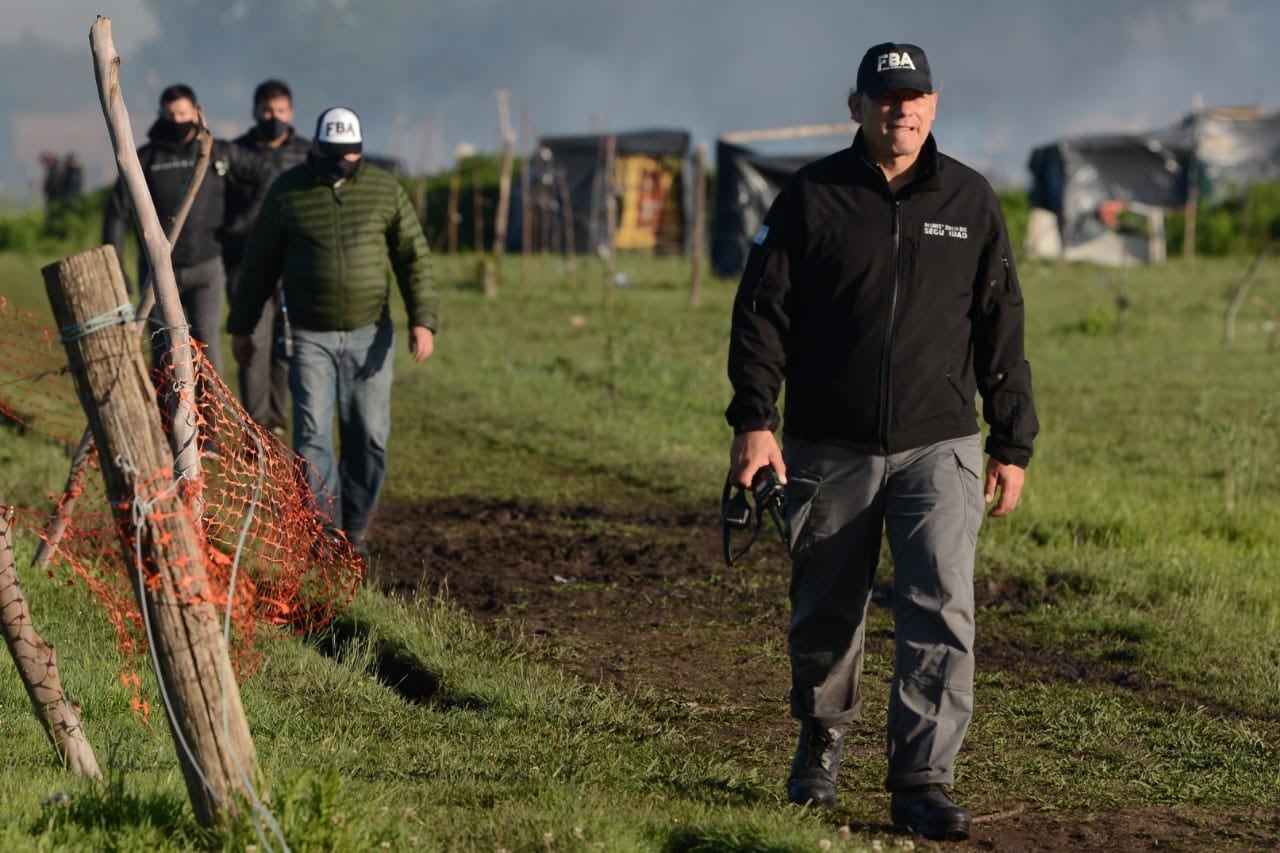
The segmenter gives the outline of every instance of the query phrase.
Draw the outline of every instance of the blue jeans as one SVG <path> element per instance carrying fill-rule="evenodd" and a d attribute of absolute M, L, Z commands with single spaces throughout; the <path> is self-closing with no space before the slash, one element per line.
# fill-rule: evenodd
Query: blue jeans
<path fill-rule="evenodd" d="M 393 375 L 394 329 L 389 313 L 385 312 L 377 323 L 348 331 L 314 331 L 295 326 L 293 356 L 290 362 L 289 385 L 293 401 L 293 449 L 312 465 L 309 483 L 325 522 L 333 530 L 344 530 L 350 539 L 362 536 L 377 505 L 387 466 L 387 447 L 390 430 L 390 400 Z M 333 434 L 335 408 L 338 421 L 341 460 L 335 452 Z"/>

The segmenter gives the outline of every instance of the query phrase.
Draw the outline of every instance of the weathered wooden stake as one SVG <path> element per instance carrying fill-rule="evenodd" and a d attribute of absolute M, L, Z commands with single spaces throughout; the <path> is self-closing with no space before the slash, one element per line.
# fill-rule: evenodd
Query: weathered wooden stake
<path fill-rule="evenodd" d="M 604 256 L 605 266 L 605 280 L 604 301 L 607 305 L 612 302 L 616 281 L 616 235 L 618 212 L 618 201 L 615 175 L 616 165 L 616 135 L 610 134 L 605 141 L 603 172 L 604 211 L 606 223 Z"/>
<path fill-rule="evenodd" d="M 143 248 L 155 277 L 156 300 L 167 328 L 175 387 L 172 435 L 177 476 L 198 479 L 199 461 L 195 407 L 194 349 L 188 324 L 180 300 L 166 236 L 160 222 L 136 152 L 132 130 L 119 83 L 120 58 L 112 41 L 110 19 L 99 16 L 91 28 L 90 39 L 101 104 L 115 154 L 120 176 L 129 194 L 138 224 Z"/>
<path fill-rule="evenodd" d="M 79 775 L 102 778 L 95 755 L 80 722 L 78 704 L 72 701 L 63 690 L 58 670 L 54 646 L 43 639 L 35 630 L 29 609 L 19 584 L 13 552 L 11 529 L 13 510 L 7 507 L 0 510 L 0 627 L 38 718 L 44 726 L 61 763 Z"/>
<path fill-rule="evenodd" d="M 450 179 L 450 188 L 447 212 L 447 230 L 448 242 L 447 246 L 448 254 L 452 257 L 457 256 L 459 238 L 458 233 L 460 184 L 461 180 L 460 171 L 461 167 L 455 151 L 455 164 Z"/>
<path fill-rule="evenodd" d="M 134 568 L 134 591 L 146 622 L 169 723 L 195 813 L 202 826 L 214 826 L 225 816 L 238 813 L 241 797 L 247 798 L 259 777 L 256 758 L 203 560 L 203 538 L 182 491 L 190 484 L 172 477 L 173 456 L 161 423 L 157 398 L 131 322 L 109 322 L 127 300 L 126 286 L 113 247 L 105 246 L 71 256 L 42 270 L 54 316 L 63 336 L 76 389 L 98 447 L 107 496 L 123 529 L 133 534 L 121 538 L 123 559 Z"/>
<path fill-rule="evenodd" d="M 700 306 L 705 227 L 706 175 L 707 144 L 703 142 L 697 146 L 694 174 L 694 192 L 690 244 L 691 275 L 690 284 L 690 306 L 696 307 Z"/>
<path fill-rule="evenodd" d="M 509 115 L 508 94 L 504 88 L 496 92 L 502 141 L 502 157 L 499 181 L 499 192 L 495 214 L 494 227 L 493 255 L 499 270 L 504 256 L 509 217 L 510 195 L 514 158 L 515 139 Z"/>
<path fill-rule="evenodd" d="M 563 243 L 565 272 L 571 288 L 576 290 L 577 286 L 574 217 L 571 194 L 564 169 L 555 169 L 556 184 L 558 189 L 563 223 Z"/>
<path fill-rule="evenodd" d="M 521 136 L 525 154 L 522 165 L 521 182 L 521 236 L 522 276 L 526 281 L 532 276 L 530 271 L 533 235 L 533 207 L 531 195 L 531 166 L 533 154 L 533 141 L 531 136 L 529 106 L 526 102 L 521 105 Z"/>

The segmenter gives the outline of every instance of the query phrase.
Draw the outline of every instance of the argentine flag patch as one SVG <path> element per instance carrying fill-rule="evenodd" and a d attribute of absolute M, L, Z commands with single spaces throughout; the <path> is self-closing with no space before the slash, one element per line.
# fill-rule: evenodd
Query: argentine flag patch
<path fill-rule="evenodd" d="M 769 233 L 769 226 L 761 224 L 752 242 L 755 245 L 763 245 L 765 242 Z"/>

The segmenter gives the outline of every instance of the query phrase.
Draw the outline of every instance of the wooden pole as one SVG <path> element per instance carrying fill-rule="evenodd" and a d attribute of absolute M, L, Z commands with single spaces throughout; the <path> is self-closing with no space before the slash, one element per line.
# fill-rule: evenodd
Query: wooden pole
<path fill-rule="evenodd" d="M 478 157 L 473 163 L 471 172 L 473 203 L 474 248 L 476 255 L 475 275 L 478 288 L 486 297 L 493 298 L 497 296 L 497 276 L 495 258 L 485 252 L 484 236 L 485 224 L 483 208 L 484 200 L 481 183 Z"/>
<path fill-rule="evenodd" d="M 13 510 L 7 507 L 0 511 L 0 628 L 38 718 L 43 725 L 63 766 L 82 776 L 102 778 L 93 750 L 84 732 L 79 716 L 79 705 L 68 697 L 62 688 L 54 646 L 43 639 L 35 630 L 29 608 L 19 585 L 14 557 L 11 530 Z"/>
<path fill-rule="evenodd" d="M 703 264 L 703 255 L 705 239 L 706 167 L 708 148 L 706 142 L 702 142 L 697 146 L 694 173 L 694 190 L 690 244 L 691 275 L 690 284 L 690 305 L 695 308 L 700 305 Z"/>
<path fill-rule="evenodd" d="M 1193 149 L 1188 166 L 1187 200 L 1184 210 L 1184 243 L 1183 250 L 1184 258 L 1191 259 L 1195 257 L 1196 251 L 1198 201 L 1199 197 L 1199 169 L 1196 155 Z"/>
<path fill-rule="evenodd" d="M 69 522 L 80 492 L 83 474 L 94 447 L 92 430 L 86 426 L 74 455 L 62 497 L 50 515 L 32 563 L 33 567 L 44 567 L 57 548 Z M 170 249 L 176 244 L 207 171 L 211 156 L 213 138 L 205 120 L 203 109 L 198 109 L 198 139 L 200 144 L 196 160 L 181 203 L 169 227 L 166 237 Z M 142 284 L 140 301 L 135 313 L 138 333 L 146 332 L 148 318 L 155 304 L 154 267 L 148 270 L 146 281 Z"/>
<path fill-rule="evenodd" d="M 521 137 L 525 154 L 522 167 L 521 182 L 521 237 L 522 277 L 527 281 L 530 277 L 533 225 L 533 207 L 531 193 L 531 167 L 534 144 L 532 137 L 529 106 L 527 102 L 521 104 Z"/>
<path fill-rule="evenodd" d="M 1264 258 L 1273 253 L 1280 241 L 1272 239 L 1260 249 L 1253 259 L 1249 267 L 1235 287 L 1232 299 L 1224 316 L 1223 342 L 1228 345 L 1234 342 L 1236 317 L 1245 303 L 1250 286 L 1256 275 Z"/>
<path fill-rule="evenodd" d="M 618 206 L 614 172 L 616 167 L 616 136 L 610 133 L 605 141 L 603 180 L 605 223 L 605 287 L 604 298 L 606 303 L 611 302 L 615 285 L 615 276 L 616 262 L 615 255 Z"/>
<path fill-rule="evenodd" d="M 853 128 L 848 121 L 837 123 L 793 126 L 780 128 L 762 129 L 731 132 L 723 135 L 719 138 L 727 143 L 740 144 L 751 142 L 780 140 L 820 136 L 852 135 Z"/>
<path fill-rule="evenodd" d="M 195 396 L 196 391 L 194 367 L 195 352 L 186 318 L 180 300 L 166 236 L 162 228 L 136 152 L 132 130 L 119 83 L 120 58 L 112 41 L 110 19 L 99 16 L 91 28 L 90 39 L 101 105 L 115 153 L 119 173 L 131 199 L 148 262 L 155 277 L 156 300 L 168 333 L 171 363 L 174 377 L 172 441 L 175 477 L 196 480 L 199 474 Z"/>
<path fill-rule="evenodd" d="M 470 175 L 471 179 L 473 212 L 473 251 L 479 255 L 484 254 L 484 226 L 483 197 L 480 178 L 480 169 L 478 159 L 473 162 Z"/>
<path fill-rule="evenodd" d="M 204 563 L 205 540 L 185 498 L 186 482 L 171 479 L 172 453 L 163 431 L 156 395 L 131 324 L 101 322 L 117 315 L 128 294 L 114 248 L 107 245 L 69 257 L 42 270 L 55 320 L 61 329 L 77 393 L 93 430 L 108 498 L 122 530 L 122 557 L 134 568 L 134 590 L 144 620 L 169 723 L 195 814 L 202 825 L 211 827 L 239 811 L 240 797 L 248 798 L 258 777 L 257 762 Z"/>
<path fill-rule="evenodd" d="M 563 169 L 555 169 L 556 185 L 558 189 L 563 223 L 563 242 L 565 270 L 572 286 L 576 287 L 576 253 L 573 205 L 567 178 Z"/>
<path fill-rule="evenodd" d="M 427 214 L 427 159 L 429 124 L 428 118 L 423 117 L 419 124 L 419 140 L 418 153 L 415 173 L 414 196 L 414 203 L 415 211 L 420 221 L 425 227 Z"/>
<path fill-rule="evenodd" d="M 494 223 L 493 255 L 499 268 L 504 255 L 508 226 L 511 184 L 514 160 L 515 137 L 511 127 L 509 112 L 508 95 L 506 89 L 499 89 L 496 93 L 502 141 L 502 155 L 498 197 Z"/>
<path fill-rule="evenodd" d="M 450 190 L 447 213 L 448 217 L 447 229 L 448 237 L 448 255 L 456 256 L 459 248 L 458 241 L 460 178 L 461 164 L 455 153 L 455 164 L 450 180 Z"/>

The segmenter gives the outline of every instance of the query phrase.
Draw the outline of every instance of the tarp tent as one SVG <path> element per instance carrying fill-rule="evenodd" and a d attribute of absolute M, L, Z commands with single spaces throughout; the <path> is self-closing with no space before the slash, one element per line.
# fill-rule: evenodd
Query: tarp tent
<path fill-rule="evenodd" d="M 1067 138 L 1032 150 L 1029 165 L 1032 174 L 1031 205 L 1056 216 L 1057 247 L 1046 250 L 1054 241 L 1030 240 L 1027 249 L 1034 255 L 1087 256 L 1089 245 L 1114 238 L 1102 214 L 1106 205 L 1118 202 L 1158 209 L 1180 208 L 1187 203 L 1189 186 L 1195 186 L 1204 200 L 1220 200 L 1236 197 L 1255 182 L 1280 180 L 1280 114 L 1263 115 L 1252 109 L 1220 109 L 1193 114 L 1172 128 L 1144 133 Z"/>
<path fill-rule="evenodd" d="M 769 156 L 759 153 L 748 148 L 721 140 L 716 145 L 716 167 L 717 183 L 711 235 L 711 261 L 714 272 L 720 276 L 730 277 L 738 275 L 744 267 L 752 241 L 773 201 L 791 175 L 802 166 L 818 157 L 814 154 Z"/>
<path fill-rule="evenodd" d="M 658 253 L 682 253 L 687 249 L 692 193 L 692 171 L 689 164 L 691 136 L 687 131 L 655 129 L 614 133 L 614 173 L 610 182 L 604 174 L 608 134 L 540 137 L 537 152 L 530 163 L 531 204 L 534 215 L 532 246 L 547 249 L 564 247 L 562 203 L 567 194 L 573 222 L 572 245 L 575 253 L 597 253 L 606 245 L 608 232 L 606 194 L 612 186 L 617 202 L 615 244 L 618 250 L 646 250 Z M 520 249 L 523 200 L 518 190 L 513 193 L 509 247 Z"/>

